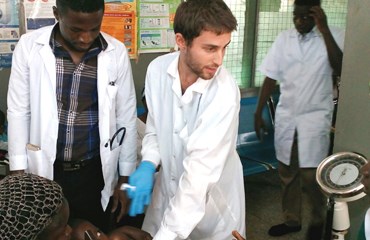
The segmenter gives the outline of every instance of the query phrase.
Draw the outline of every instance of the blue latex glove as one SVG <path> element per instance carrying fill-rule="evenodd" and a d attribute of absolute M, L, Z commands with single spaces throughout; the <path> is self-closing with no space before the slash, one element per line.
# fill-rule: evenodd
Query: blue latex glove
<path fill-rule="evenodd" d="M 154 174 L 156 169 L 154 163 L 147 161 L 142 161 L 141 163 L 134 173 L 131 174 L 129 178 L 129 184 L 137 189 L 128 189 L 127 191 L 128 195 L 131 200 L 131 203 L 129 213 L 130 216 L 135 216 L 138 214 L 144 213 L 144 206 L 149 204 L 151 200 L 151 197 L 154 179 Z"/>

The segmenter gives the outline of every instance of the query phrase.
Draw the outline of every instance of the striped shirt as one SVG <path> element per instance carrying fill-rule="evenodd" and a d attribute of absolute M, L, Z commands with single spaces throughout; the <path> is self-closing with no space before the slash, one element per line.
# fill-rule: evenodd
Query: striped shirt
<path fill-rule="evenodd" d="M 97 55 L 108 46 L 101 33 L 83 57 L 80 63 L 75 66 L 68 52 L 64 49 L 62 45 L 56 41 L 55 36 L 58 26 L 56 25 L 53 30 L 50 40 L 50 45 L 56 58 L 56 92 L 58 112 L 59 124 L 56 161 L 75 161 L 89 159 L 99 155 L 99 150 L 100 142 L 99 133 L 97 79 Z"/>

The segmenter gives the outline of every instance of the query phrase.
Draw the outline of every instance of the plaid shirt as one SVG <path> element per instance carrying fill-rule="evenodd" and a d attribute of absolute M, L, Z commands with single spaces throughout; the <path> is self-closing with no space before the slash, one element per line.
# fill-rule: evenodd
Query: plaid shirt
<path fill-rule="evenodd" d="M 99 155 L 99 148 L 100 142 L 98 121 L 98 104 L 97 81 L 97 55 L 108 46 L 101 33 L 77 66 L 74 64 L 69 54 L 55 38 L 55 34 L 58 26 L 56 25 L 53 30 L 50 40 L 50 45 L 56 58 L 56 92 L 58 111 L 59 125 L 57 145 L 57 152 L 56 161 L 73 161 L 89 159 Z"/>

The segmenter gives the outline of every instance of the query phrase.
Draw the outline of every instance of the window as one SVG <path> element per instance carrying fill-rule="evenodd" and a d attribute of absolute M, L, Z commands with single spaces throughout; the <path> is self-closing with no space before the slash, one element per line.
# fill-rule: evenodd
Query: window
<path fill-rule="evenodd" d="M 224 60 L 224 64 L 234 77 L 241 88 L 256 87 L 261 86 L 264 78 L 257 69 L 279 32 L 294 27 L 292 19 L 293 4 L 294 0 L 225 0 L 237 19 L 238 23 L 238 28 L 236 32 L 233 32 L 231 42 L 226 52 Z M 327 15 L 328 25 L 345 28 L 347 9 L 347 0 L 322 0 L 321 5 Z"/>

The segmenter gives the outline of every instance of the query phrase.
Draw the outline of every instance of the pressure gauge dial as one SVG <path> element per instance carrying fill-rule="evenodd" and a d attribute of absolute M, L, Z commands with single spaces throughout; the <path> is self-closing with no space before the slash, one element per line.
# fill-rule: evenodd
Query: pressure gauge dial
<path fill-rule="evenodd" d="M 323 160 L 320 164 L 317 169 L 316 175 L 316 179 L 321 188 L 327 196 L 332 196 L 338 201 L 353 201 L 365 196 L 363 183 L 361 183 L 362 175 L 360 171 L 361 167 L 367 163 L 366 158 L 359 154 L 351 152 L 339 152 L 328 157 Z"/>

